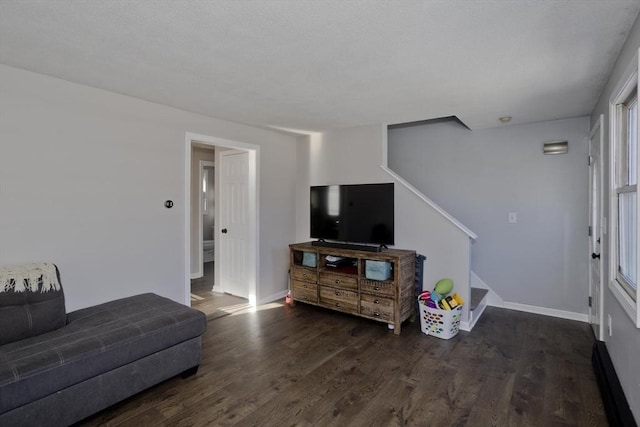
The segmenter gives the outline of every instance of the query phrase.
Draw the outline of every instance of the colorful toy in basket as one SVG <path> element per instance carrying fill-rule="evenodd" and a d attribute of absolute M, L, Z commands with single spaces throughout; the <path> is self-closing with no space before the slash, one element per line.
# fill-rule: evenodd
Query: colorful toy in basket
<path fill-rule="evenodd" d="M 438 281 L 435 286 L 433 291 L 431 293 L 431 299 L 436 303 L 437 307 L 446 310 L 451 310 L 463 304 L 462 298 L 456 293 L 450 296 L 447 295 L 453 290 L 453 279 L 445 278 Z"/>
<path fill-rule="evenodd" d="M 440 295 L 444 296 L 451 292 L 453 288 L 453 280 L 451 279 L 445 278 L 438 281 L 435 286 L 434 291 Z"/>
<path fill-rule="evenodd" d="M 419 301 L 423 303 L 432 308 L 438 308 L 438 304 L 437 306 L 438 301 L 433 299 L 432 295 L 434 294 L 429 291 L 424 291 L 418 296 Z"/>
<path fill-rule="evenodd" d="M 448 296 L 444 298 L 440 301 L 440 307 L 445 310 L 451 310 L 463 304 L 463 301 L 461 297 L 456 293 L 455 292 L 452 296 Z"/>

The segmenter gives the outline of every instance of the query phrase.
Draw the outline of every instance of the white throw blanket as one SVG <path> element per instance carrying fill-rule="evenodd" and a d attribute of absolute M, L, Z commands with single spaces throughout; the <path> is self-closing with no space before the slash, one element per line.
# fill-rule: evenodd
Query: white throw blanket
<path fill-rule="evenodd" d="M 30 264 L 10 266 L 0 268 L 0 293 L 12 291 L 17 292 L 23 292 L 27 290 L 34 292 L 38 291 L 39 284 L 41 284 L 40 292 L 57 291 L 61 288 L 57 275 L 56 268 L 53 263 L 34 263 Z"/>

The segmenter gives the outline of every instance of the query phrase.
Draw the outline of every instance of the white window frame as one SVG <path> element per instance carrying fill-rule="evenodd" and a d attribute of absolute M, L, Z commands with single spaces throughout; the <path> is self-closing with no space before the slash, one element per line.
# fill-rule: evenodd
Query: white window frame
<path fill-rule="evenodd" d="M 636 286 L 635 290 L 627 283 L 618 271 L 618 194 L 626 192 L 637 192 L 638 185 L 626 185 L 621 182 L 620 167 L 616 165 L 623 160 L 620 150 L 622 133 L 621 129 L 626 127 L 623 121 L 621 105 L 628 101 L 633 92 L 638 93 L 639 84 L 638 75 L 640 52 L 640 48 L 631 63 L 613 92 L 610 101 L 609 167 L 610 173 L 609 206 L 609 289 L 638 328 L 640 328 L 640 287 Z M 638 267 L 640 267 L 640 251 L 636 250 L 636 272 L 635 283 L 638 284 Z M 630 237 L 636 239 L 636 245 L 640 244 L 640 227 L 636 226 L 636 235 Z M 636 211 L 640 216 L 640 197 L 636 197 Z M 640 150 L 638 150 L 636 162 L 640 165 Z M 636 110 L 636 121 L 640 120 Z M 636 182 L 640 181 L 640 177 L 636 177 Z"/>

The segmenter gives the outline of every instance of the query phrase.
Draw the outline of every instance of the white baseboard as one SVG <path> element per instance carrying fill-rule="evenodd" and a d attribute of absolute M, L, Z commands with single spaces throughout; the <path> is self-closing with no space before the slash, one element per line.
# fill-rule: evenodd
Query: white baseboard
<path fill-rule="evenodd" d="M 497 307 L 543 315 L 584 322 L 589 323 L 588 314 L 578 313 L 518 303 L 505 301 L 499 296 L 483 281 L 471 270 L 471 286 L 474 287 L 488 290 L 487 299 L 487 305 Z M 480 312 L 475 315 L 471 322 L 466 322 L 472 329 L 484 308 Z M 459 327 L 463 330 L 463 324 Z"/>
<path fill-rule="evenodd" d="M 459 328 L 463 331 L 470 332 L 473 328 L 485 309 L 487 305 L 506 309 L 560 318 L 588 323 L 589 321 L 587 314 L 578 313 L 542 307 L 510 302 L 505 302 L 501 305 L 488 304 L 484 306 L 479 306 L 475 311 L 481 310 L 479 312 L 473 313 L 473 316 L 470 322 L 461 322 Z"/>
<path fill-rule="evenodd" d="M 588 323 L 588 314 L 578 313 L 530 305 L 510 302 L 505 302 L 501 307 L 508 309 L 525 312 L 561 318 L 570 320 L 574 320 Z"/>
<path fill-rule="evenodd" d="M 190 276 L 190 277 L 192 280 L 201 278 L 203 277 L 203 273 L 202 272 L 198 272 L 196 273 L 192 273 Z"/>
<path fill-rule="evenodd" d="M 257 305 L 261 305 L 284 299 L 289 291 L 285 290 L 280 292 L 266 296 L 260 299 L 260 300 Z"/>

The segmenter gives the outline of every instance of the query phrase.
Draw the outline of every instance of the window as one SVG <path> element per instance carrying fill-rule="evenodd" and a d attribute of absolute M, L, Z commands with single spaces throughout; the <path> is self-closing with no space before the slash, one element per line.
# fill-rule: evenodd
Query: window
<path fill-rule="evenodd" d="M 208 170 L 205 169 L 203 172 L 202 179 L 202 210 L 203 214 L 206 214 L 208 210 L 207 203 L 207 188 L 208 174 Z"/>
<path fill-rule="evenodd" d="M 611 290 L 634 321 L 640 328 L 640 300 L 638 290 L 638 242 L 639 238 L 638 221 L 639 202 L 638 197 L 638 74 L 636 57 L 634 68 L 612 99 L 610 111 L 611 115 L 610 153 L 611 165 L 611 189 L 610 268 Z"/>
<path fill-rule="evenodd" d="M 638 106 L 637 89 L 628 100 L 617 106 L 621 120 L 619 140 L 618 160 L 616 164 L 618 182 L 616 184 L 616 192 L 618 215 L 618 224 L 617 265 L 616 278 L 633 300 L 636 300 L 637 282 L 637 167 L 637 147 L 638 127 L 637 118 Z"/>

